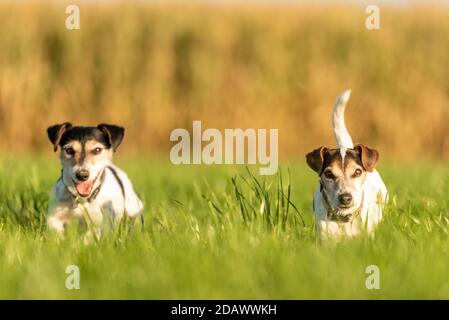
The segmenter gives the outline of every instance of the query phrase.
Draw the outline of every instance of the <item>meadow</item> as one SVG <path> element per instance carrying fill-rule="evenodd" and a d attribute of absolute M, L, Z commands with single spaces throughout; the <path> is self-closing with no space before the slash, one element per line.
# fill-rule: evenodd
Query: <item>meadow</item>
<path fill-rule="evenodd" d="M 449 168 L 446 163 L 449 158 L 449 27 L 447 6 L 381 6 L 381 30 L 366 30 L 364 6 L 310 5 L 299 6 L 174 4 L 121 1 L 110 5 L 81 1 L 81 30 L 66 30 L 64 2 L 39 1 L 33 2 L 1 1 L 0 14 L 0 298 L 39 299 L 120 299 L 334 299 L 449 298 Z M 111 123 L 126 127 L 125 139 L 118 152 L 116 162 L 126 170 L 145 203 L 145 226 L 126 221 L 106 233 L 99 241 L 84 246 L 82 226 L 70 228 L 65 238 L 60 240 L 45 229 L 49 191 L 59 175 L 60 168 L 45 131 L 48 126 L 67 121 L 84 125 Z M 345 121 L 354 139 L 380 150 L 381 158 L 379 168 L 390 193 L 390 202 L 374 240 L 363 236 L 350 241 L 320 243 L 316 237 L 310 201 L 318 178 L 304 163 L 303 155 L 321 145 L 335 146 L 331 127 L 330 110 L 339 92 L 352 87 Z M 282 173 L 275 176 L 252 176 L 258 169 L 241 166 L 175 166 L 169 162 L 170 132 L 178 127 L 190 130 L 193 120 L 201 120 L 205 128 L 279 128 L 279 155 Z M 66 290 L 66 266 L 78 265 L 81 273 L 81 290 Z M 368 290 L 365 285 L 368 265 L 380 267 L 380 290 Z"/>
<path fill-rule="evenodd" d="M 252 176 L 244 166 L 173 166 L 162 160 L 118 157 L 118 164 L 126 169 L 146 204 L 144 229 L 129 222 L 108 231 L 97 243 L 83 244 L 83 229 L 71 228 L 64 239 L 59 240 L 46 230 L 45 216 L 49 190 L 59 175 L 57 160 L 44 154 L 18 158 L 7 157 L 0 162 L 0 298 L 39 299 L 58 298 L 67 299 L 286 299 L 333 298 L 338 299 L 449 298 L 449 278 L 448 267 L 449 241 L 448 197 L 449 169 L 443 164 L 422 164 L 406 165 L 384 163 L 379 166 L 392 198 L 385 213 L 385 218 L 373 239 L 364 236 L 350 241 L 320 243 L 316 238 L 311 208 L 311 195 L 317 183 L 314 173 L 302 163 L 286 163 L 281 167 L 282 181 L 279 176 L 266 177 Z M 365 286 L 367 275 L 364 271 L 368 265 L 378 265 L 380 272 L 380 290 L 368 290 Z M 65 286 L 67 265 L 77 265 L 80 269 L 80 290 L 68 290 Z"/>

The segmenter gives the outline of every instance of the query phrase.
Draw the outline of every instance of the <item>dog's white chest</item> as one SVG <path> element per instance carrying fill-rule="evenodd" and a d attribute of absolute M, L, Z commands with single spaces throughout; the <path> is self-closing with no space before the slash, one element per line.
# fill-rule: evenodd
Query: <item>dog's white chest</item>
<path fill-rule="evenodd" d="M 98 225 L 102 223 L 105 217 L 108 213 L 100 206 L 94 202 L 94 203 L 85 202 L 83 203 L 79 202 L 81 203 L 75 203 L 73 208 L 72 211 L 73 216 L 79 218 L 85 218 L 90 222 L 96 225 Z"/>
<path fill-rule="evenodd" d="M 114 166 L 112 171 L 107 171 L 103 182 L 95 197 L 86 199 L 74 196 L 70 193 L 61 178 L 52 190 L 53 198 L 52 203 L 49 209 L 49 225 L 53 228 L 59 231 L 63 231 L 63 225 L 67 223 L 71 217 L 75 218 L 84 219 L 89 223 L 99 226 L 107 222 L 113 223 L 118 221 L 126 214 L 132 218 L 142 213 L 143 208 L 143 204 L 135 192 L 126 174 L 118 168 Z"/>

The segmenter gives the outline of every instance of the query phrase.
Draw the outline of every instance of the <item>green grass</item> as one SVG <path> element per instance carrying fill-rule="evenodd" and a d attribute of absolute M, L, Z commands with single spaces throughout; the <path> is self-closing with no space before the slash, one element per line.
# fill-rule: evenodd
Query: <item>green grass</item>
<path fill-rule="evenodd" d="M 72 229 L 65 239 L 59 241 L 45 230 L 45 217 L 49 190 L 57 178 L 59 170 L 56 158 L 30 157 L 0 160 L 0 298 L 36 299 L 41 298 L 83 299 L 120 298 L 143 299 L 257 299 L 352 298 L 358 299 L 405 298 L 449 298 L 449 197 L 449 168 L 442 165 L 419 164 L 409 165 L 382 164 L 380 170 L 390 192 L 391 201 L 375 239 L 364 237 L 338 243 L 319 243 L 316 239 L 311 208 L 311 196 L 317 182 L 313 172 L 300 163 L 282 166 L 282 186 L 279 176 L 253 179 L 244 167 L 210 166 L 173 166 L 164 161 L 133 159 L 118 162 L 129 174 L 146 204 L 144 230 L 121 228 L 109 232 L 97 243 L 83 245 L 83 233 Z M 380 290 L 368 290 L 365 286 L 365 268 L 372 263 L 380 267 Z M 72 264 L 78 265 L 81 271 L 81 290 L 67 290 L 65 268 Z"/>

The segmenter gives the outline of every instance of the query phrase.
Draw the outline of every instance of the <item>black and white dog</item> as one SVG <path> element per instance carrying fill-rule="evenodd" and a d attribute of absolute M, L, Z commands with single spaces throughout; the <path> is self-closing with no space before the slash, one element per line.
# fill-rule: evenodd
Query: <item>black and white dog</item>
<path fill-rule="evenodd" d="M 48 136 L 54 147 L 54 151 L 61 146 L 60 159 L 62 166 L 61 176 L 53 188 L 49 207 L 48 224 L 49 228 L 55 230 L 59 233 L 64 233 L 65 225 L 73 218 L 86 219 L 96 227 L 98 232 L 105 222 L 117 222 L 126 214 L 130 217 L 135 217 L 142 214 L 143 204 L 135 192 L 127 174 L 112 163 L 113 154 L 121 143 L 124 136 L 124 128 L 115 125 L 101 124 L 95 127 L 74 126 L 70 123 L 66 123 L 53 125 L 47 129 Z"/>

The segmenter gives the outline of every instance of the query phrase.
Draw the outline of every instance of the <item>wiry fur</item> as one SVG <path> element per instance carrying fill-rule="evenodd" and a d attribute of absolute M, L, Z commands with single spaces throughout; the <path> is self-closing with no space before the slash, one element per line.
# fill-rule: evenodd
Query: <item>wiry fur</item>
<path fill-rule="evenodd" d="M 68 123 L 53 126 L 48 129 L 49 137 L 55 148 L 61 147 L 60 157 L 62 166 L 61 176 L 53 188 L 50 201 L 48 217 L 48 227 L 62 234 L 67 223 L 74 219 L 85 219 L 87 223 L 94 227 L 98 234 L 102 226 L 119 221 L 126 214 L 130 217 L 135 217 L 142 214 L 143 205 L 136 193 L 126 173 L 112 163 L 113 153 L 123 139 L 124 130 L 120 127 L 102 124 L 97 127 L 73 127 Z M 80 182 L 77 175 L 81 170 L 89 173 L 88 181 L 93 181 L 88 194 L 81 195 L 75 185 Z M 73 149 L 74 155 L 67 154 L 68 149 Z M 102 150 L 97 155 L 98 149 Z"/>
<path fill-rule="evenodd" d="M 337 238 L 344 236 L 353 236 L 365 231 L 371 235 L 375 227 L 382 220 L 382 209 L 387 200 L 387 189 L 380 176 L 374 166 L 378 160 L 378 151 L 362 145 L 354 145 L 345 124 L 344 115 L 346 104 L 349 99 L 350 91 L 346 90 L 337 100 L 333 110 L 333 128 L 337 143 L 338 149 L 330 149 L 323 147 L 317 149 L 307 155 L 307 161 L 310 167 L 317 172 L 320 178 L 320 186 L 315 193 L 313 201 L 313 208 L 316 218 L 316 225 L 320 238 L 326 237 Z M 351 199 L 351 204 L 342 206 L 340 198 L 345 195 L 349 195 Z M 330 179 L 326 175 L 332 176 Z"/>

